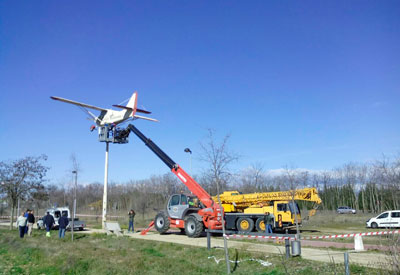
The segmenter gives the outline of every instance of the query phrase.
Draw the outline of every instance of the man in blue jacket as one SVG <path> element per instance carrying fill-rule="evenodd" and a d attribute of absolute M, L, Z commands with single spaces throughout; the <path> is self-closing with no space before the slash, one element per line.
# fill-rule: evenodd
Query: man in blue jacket
<path fill-rule="evenodd" d="M 59 238 L 64 238 L 65 236 L 65 232 L 67 227 L 69 223 L 68 216 L 67 218 L 67 213 L 64 213 L 62 217 L 61 216 L 58 222 L 59 224 Z"/>
<path fill-rule="evenodd" d="M 55 222 L 54 217 L 48 212 L 47 211 L 47 215 L 43 217 L 43 223 L 45 224 L 46 228 L 46 237 L 50 237 L 51 235 L 50 236 L 50 231 L 52 228 Z"/>

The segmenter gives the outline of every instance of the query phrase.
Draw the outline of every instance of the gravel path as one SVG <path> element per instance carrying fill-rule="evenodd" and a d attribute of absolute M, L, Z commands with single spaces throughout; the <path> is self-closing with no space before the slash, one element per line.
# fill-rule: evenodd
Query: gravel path
<path fill-rule="evenodd" d="M 136 233 L 124 234 L 130 237 L 140 239 L 175 243 L 194 246 L 207 247 L 207 237 L 193 238 L 189 238 L 185 235 L 176 234 L 174 233 L 163 235 L 154 232 L 150 232 L 146 235 L 140 235 L 140 233 Z M 306 259 L 324 262 L 332 262 L 332 258 L 335 263 L 344 263 L 344 252 L 332 250 L 328 248 L 324 249 L 301 247 L 301 256 Z M 350 253 L 350 262 L 365 266 L 377 267 L 388 263 L 389 257 L 381 253 L 374 253 L 349 251 Z M 285 249 L 283 245 L 279 246 L 266 243 L 252 243 L 233 240 L 229 240 L 228 246 L 249 251 L 270 253 L 275 254 L 285 254 Z M 211 243 L 212 247 L 223 247 L 223 239 L 213 237 Z"/>

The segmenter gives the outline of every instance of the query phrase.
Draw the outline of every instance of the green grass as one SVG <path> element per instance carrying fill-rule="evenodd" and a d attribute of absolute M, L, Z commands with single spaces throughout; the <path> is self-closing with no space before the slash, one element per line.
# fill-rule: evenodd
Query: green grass
<path fill-rule="evenodd" d="M 104 234 L 75 234 L 76 240 L 71 243 L 69 231 L 64 240 L 59 240 L 56 231 L 52 232 L 51 238 L 46 238 L 43 231 L 34 231 L 33 237 L 20 239 L 16 230 L 12 231 L 5 229 L 0 229 L 0 274 L 150 274 L 223 274 L 226 270 L 225 261 L 221 260 L 218 265 L 214 259 L 209 259 L 212 255 L 218 259 L 224 259 L 224 252 L 220 249 L 209 251 L 207 249 L 160 242 L 141 240 L 123 237 L 108 236 Z M 305 260 L 299 257 L 286 260 L 281 256 L 256 253 L 231 249 L 230 254 L 230 260 L 238 259 L 239 264 L 231 263 L 231 267 L 235 274 L 333 274 L 335 270 L 337 274 L 343 274 L 344 270 L 343 265 L 338 264 L 314 262 Z M 370 274 L 372 270 L 352 264 L 351 269 L 358 274 Z M 270 267 L 265 267 L 255 260 L 267 261 L 272 263 Z"/>

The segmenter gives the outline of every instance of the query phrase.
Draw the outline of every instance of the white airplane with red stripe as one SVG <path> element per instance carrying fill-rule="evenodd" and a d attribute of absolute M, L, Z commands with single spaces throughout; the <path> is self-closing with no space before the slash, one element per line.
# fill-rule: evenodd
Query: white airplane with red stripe
<path fill-rule="evenodd" d="M 123 109 L 121 111 L 110 109 L 106 109 L 91 105 L 59 97 L 51 96 L 50 99 L 61 101 L 66 103 L 73 104 L 82 108 L 90 115 L 92 120 L 96 123 L 97 126 L 102 126 L 114 124 L 115 125 L 124 122 L 128 120 L 143 119 L 151 121 L 158 122 L 158 120 L 151 118 L 139 115 L 136 113 L 152 114 L 149 111 L 137 108 L 137 92 L 135 91 L 132 95 L 128 102 L 126 106 L 118 105 L 112 105 L 112 106 Z M 87 108 L 95 110 L 100 111 L 100 115 L 96 116 L 90 112 Z M 95 127 L 91 126 L 91 130 L 94 130 Z"/>

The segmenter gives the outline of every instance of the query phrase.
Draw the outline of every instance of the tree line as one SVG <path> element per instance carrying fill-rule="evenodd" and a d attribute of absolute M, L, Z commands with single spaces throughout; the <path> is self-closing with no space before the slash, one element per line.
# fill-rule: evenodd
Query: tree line
<path fill-rule="evenodd" d="M 264 192 L 286 190 L 293 188 L 316 187 L 324 204 L 319 209 L 334 210 L 340 206 L 350 206 L 359 211 L 375 213 L 390 209 L 399 209 L 400 199 L 400 157 L 392 160 L 385 159 L 366 164 L 348 163 L 338 168 L 327 171 L 316 172 L 298 169 L 285 168 L 277 172 L 266 171 L 259 163 L 237 173 L 231 173 L 220 179 L 220 192 L 231 190 L 237 190 L 243 193 Z M 125 183 L 109 182 L 108 199 L 109 214 L 125 212 L 133 207 L 139 215 L 144 216 L 149 211 L 157 211 L 163 209 L 170 195 L 175 193 L 190 192 L 172 173 L 154 176 L 144 180 L 131 180 Z M 73 198 L 73 187 L 61 187 L 56 185 L 39 183 L 45 170 L 37 169 L 30 173 L 26 172 L 27 162 L 32 161 L 37 166 L 39 159 L 27 158 L 19 166 L 13 162 L 6 167 L 14 166 L 18 172 L 13 174 L 2 172 L 2 198 L 10 203 L 10 209 L 15 209 L 18 195 L 25 204 L 34 206 L 37 210 L 56 205 L 61 206 L 65 205 L 72 206 Z M 93 183 L 84 186 L 78 184 L 77 197 L 78 212 L 101 214 L 102 205 L 103 183 Z M 217 187 L 213 182 L 212 175 L 205 172 L 194 179 L 212 195 L 217 195 Z M 4 173 L 8 177 L 18 177 L 14 189 L 4 181 Z M 21 184 L 24 177 L 29 180 L 27 184 Z M 35 173 L 39 174 L 32 178 Z"/>
<path fill-rule="evenodd" d="M 237 172 L 231 169 L 232 164 L 240 159 L 239 155 L 229 149 L 228 142 L 231 136 L 227 135 L 218 142 L 214 131 L 209 130 L 206 138 L 200 144 L 200 160 L 204 162 L 206 169 L 193 178 L 211 195 L 216 195 L 224 191 L 235 190 L 245 193 L 277 191 L 298 189 L 306 187 L 316 187 L 323 202 L 319 209 L 334 210 L 340 206 L 349 206 L 363 212 L 371 212 L 375 213 L 390 209 L 399 209 L 400 203 L 400 156 L 390 159 L 384 156 L 381 160 L 365 163 L 348 163 L 332 170 L 318 171 L 291 168 L 286 166 L 278 171 L 265 170 L 262 163 L 256 163 L 247 168 Z M 0 162 L 0 215 L 8 212 L 13 218 L 19 200 L 22 207 L 28 205 L 36 210 L 54 206 L 72 206 L 74 192 L 72 185 L 67 187 L 54 184 L 45 181 L 46 173 L 49 168 L 45 166 L 46 155 L 36 157 L 27 157 L 17 160 Z M 108 214 L 125 212 L 132 208 L 144 217 L 147 212 L 156 211 L 163 209 L 170 195 L 175 193 L 190 192 L 172 173 L 162 175 L 155 175 L 143 180 L 133 180 L 123 183 L 109 183 L 108 196 Z M 77 197 L 77 212 L 101 214 L 103 193 L 103 183 L 93 183 L 84 186 L 78 184 Z M 72 171 L 79 171 L 79 164 L 76 157 L 72 154 Z M 310 208 L 310 204 L 303 202 L 301 206 Z"/>

